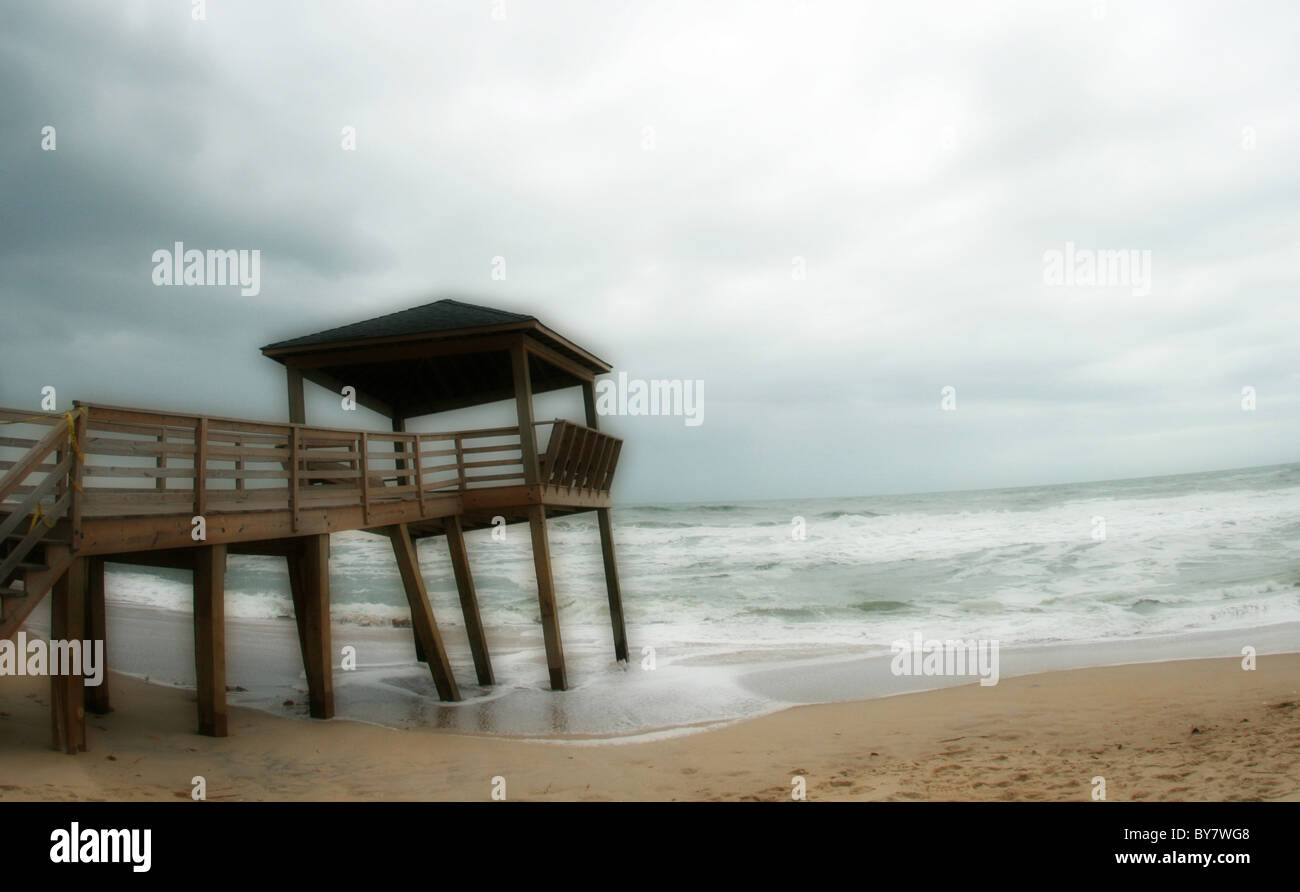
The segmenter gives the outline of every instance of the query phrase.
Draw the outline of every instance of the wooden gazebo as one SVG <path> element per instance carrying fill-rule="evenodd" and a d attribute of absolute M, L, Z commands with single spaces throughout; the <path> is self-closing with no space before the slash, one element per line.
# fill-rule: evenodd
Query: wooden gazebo
<path fill-rule="evenodd" d="M 413 606 L 425 597 L 413 588 L 419 569 L 409 565 L 401 536 L 447 535 L 480 683 L 492 684 L 492 675 L 460 529 L 487 526 L 494 517 L 530 523 L 538 590 L 552 688 L 563 691 L 567 683 L 545 521 L 547 516 L 590 510 L 597 512 L 617 659 L 626 661 L 628 654 L 610 517 L 609 485 L 622 443 L 598 433 L 594 377 L 611 371 L 611 365 L 543 325 L 537 318 L 447 298 L 371 319 L 267 345 L 261 352 L 285 366 L 290 422 L 306 424 L 304 381 L 337 393 L 352 386 L 357 404 L 390 418 L 393 432 L 405 432 L 408 419 L 512 399 L 517 407 L 519 463 L 490 446 L 462 447 L 456 455 L 493 453 L 469 466 L 497 471 L 478 475 L 475 482 L 505 484 L 462 492 L 462 514 L 410 525 L 405 533 L 395 530 L 397 555 Z M 587 427 L 534 420 L 533 395 L 573 387 L 582 388 Z M 578 487 L 571 471 L 558 466 L 566 455 L 570 462 L 598 461 L 605 450 L 600 485 Z M 537 431 L 541 426 L 551 426 L 549 454 L 539 453 Z M 419 617 L 413 616 L 420 656 L 429 654 L 427 636 L 421 635 Z"/>

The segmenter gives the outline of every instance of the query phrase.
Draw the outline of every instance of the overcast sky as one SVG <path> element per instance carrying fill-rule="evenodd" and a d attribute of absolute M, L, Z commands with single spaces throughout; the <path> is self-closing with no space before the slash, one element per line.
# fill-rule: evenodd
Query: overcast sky
<path fill-rule="evenodd" d="M 975 488 L 1148 475 L 1297 461 L 1300 456 L 1300 304 L 1295 293 L 1300 247 L 1300 16 L 1295 3 L 889 3 L 456 0 L 444 3 L 209 2 L 199 22 L 187 2 L 49 2 L 0 6 L 0 405 L 36 408 L 43 385 L 70 399 L 269 419 L 287 418 L 281 368 L 259 354 L 260 345 L 451 295 L 533 315 L 634 377 L 704 380 L 704 424 L 692 428 L 673 416 L 606 419 L 627 441 L 615 494 L 621 502 L 728 500 Z M 189 247 L 261 250 L 261 294 L 217 287 L 155 287 L 152 254 L 181 240 Z M 1048 284 L 1044 255 L 1077 249 L 1150 252 L 1151 287 Z M 308 420 L 344 426 L 336 401 L 315 394 Z M 55 126 L 56 150 L 42 151 L 44 126 Z M 356 127 L 356 151 L 343 150 L 343 127 Z M 1243 387 L 1255 388 L 1256 410 L 1242 410 Z M 955 411 L 941 408 L 943 387 L 955 388 Z M 493 280 L 493 257 L 505 257 L 506 280 Z"/>

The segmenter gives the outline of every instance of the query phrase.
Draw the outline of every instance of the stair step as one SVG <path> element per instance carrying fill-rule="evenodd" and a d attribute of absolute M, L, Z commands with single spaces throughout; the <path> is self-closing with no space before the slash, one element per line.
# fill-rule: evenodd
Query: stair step
<path fill-rule="evenodd" d="M 26 591 L 22 589 L 6 588 L 0 588 L 0 598 L 21 598 L 26 597 Z"/>

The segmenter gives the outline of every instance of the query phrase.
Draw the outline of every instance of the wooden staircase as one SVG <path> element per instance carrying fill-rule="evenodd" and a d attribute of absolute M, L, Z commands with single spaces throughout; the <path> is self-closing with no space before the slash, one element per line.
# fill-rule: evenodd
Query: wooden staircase
<path fill-rule="evenodd" d="M 12 639 L 22 624 L 71 563 L 72 555 L 68 541 L 51 536 L 42 538 L 25 554 L 18 550 L 20 544 L 19 537 L 14 536 L 0 544 L 0 560 L 7 564 L 13 563 L 13 568 L 0 583 L 0 640 Z"/>
<path fill-rule="evenodd" d="M 8 421 L 53 424 L 48 434 L 36 441 L 17 460 L 0 463 L 4 472 L 0 479 L 0 640 L 11 639 L 25 620 L 73 561 L 73 531 L 75 524 L 76 494 L 80 487 L 81 465 L 76 444 L 77 429 L 84 431 L 84 410 L 75 410 L 63 416 L 36 416 Z M 4 437 L 5 446 L 25 446 L 29 441 Z"/>

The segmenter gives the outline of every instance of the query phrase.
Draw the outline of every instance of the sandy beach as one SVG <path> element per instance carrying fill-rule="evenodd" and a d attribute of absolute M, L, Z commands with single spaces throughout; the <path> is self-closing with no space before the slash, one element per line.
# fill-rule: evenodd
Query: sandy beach
<path fill-rule="evenodd" d="M 88 717 L 89 752 L 73 757 L 49 748 L 48 684 L 44 679 L 4 678 L 0 684 L 0 800 L 189 800 L 192 777 L 206 778 L 208 800 L 489 800 L 495 776 L 504 778 L 509 800 L 791 800 L 792 777 L 803 775 L 809 800 L 1088 800 L 1094 776 L 1105 777 L 1107 800 L 1300 800 L 1300 653 L 1260 657 L 1256 671 L 1243 671 L 1239 659 L 1190 660 L 1052 672 L 1005 679 L 994 687 L 970 685 L 863 701 L 803 706 L 705 731 L 639 742 L 556 742 L 480 737 L 427 729 L 395 730 L 347 720 L 311 721 L 232 706 L 229 738 L 211 739 L 194 734 L 194 693 L 115 675 L 111 679 L 114 713 Z"/>

